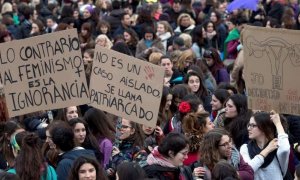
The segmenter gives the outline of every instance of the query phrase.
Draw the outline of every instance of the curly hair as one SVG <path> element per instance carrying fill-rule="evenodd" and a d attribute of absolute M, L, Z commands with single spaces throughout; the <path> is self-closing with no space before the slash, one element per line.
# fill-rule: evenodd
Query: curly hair
<path fill-rule="evenodd" d="M 183 130 L 188 138 L 190 142 L 189 141 L 190 147 L 190 152 L 195 152 L 199 150 L 201 141 L 202 140 L 205 133 L 206 123 L 206 119 L 209 118 L 209 113 L 205 112 L 191 112 L 193 113 L 188 113 L 183 119 Z"/>
<path fill-rule="evenodd" d="M 219 161 L 221 158 L 221 156 L 219 152 L 219 143 L 220 143 L 223 136 L 226 135 L 230 137 L 229 133 L 225 130 L 220 128 L 216 128 L 210 131 L 204 136 L 199 150 L 201 155 L 200 161 L 204 164 L 210 169 L 212 170 Z"/>

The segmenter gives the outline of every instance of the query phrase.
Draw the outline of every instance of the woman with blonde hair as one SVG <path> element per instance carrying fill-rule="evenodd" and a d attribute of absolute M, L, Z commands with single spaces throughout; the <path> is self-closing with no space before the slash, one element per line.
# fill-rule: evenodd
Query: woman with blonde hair
<path fill-rule="evenodd" d="M 154 52 L 150 54 L 149 58 L 149 62 L 153 64 L 159 65 L 160 60 L 163 55 L 161 52 Z"/>
<path fill-rule="evenodd" d="M 113 44 L 109 38 L 106 36 L 108 35 L 102 34 L 100 35 L 96 38 L 96 44 L 109 49 L 113 46 Z"/>
<path fill-rule="evenodd" d="M 185 48 L 191 48 L 192 46 L 192 39 L 191 35 L 184 33 L 182 33 L 182 35 L 181 33 L 179 37 L 183 39 Z"/>
<path fill-rule="evenodd" d="M 195 22 L 189 14 L 183 13 L 181 14 L 180 15 L 177 20 L 177 28 L 174 30 L 175 34 L 179 34 L 184 33 L 191 34 L 192 31 L 195 27 Z"/>
<path fill-rule="evenodd" d="M 179 57 L 177 63 L 178 70 L 181 72 L 185 72 L 186 73 L 190 65 L 191 65 L 195 63 L 196 56 L 192 49 L 188 49 L 184 51 L 183 51 L 181 55 Z"/>

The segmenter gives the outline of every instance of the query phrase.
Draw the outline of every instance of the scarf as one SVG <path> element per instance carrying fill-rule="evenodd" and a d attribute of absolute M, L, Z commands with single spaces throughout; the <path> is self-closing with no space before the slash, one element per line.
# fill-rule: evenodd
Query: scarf
<path fill-rule="evenodd" d="M 250 158 L 252 159 L 261 152 L 264 148 L 268 146 L 269 142 L 265 145 L 263 149 L 260 149 L 257 144 L 254 140 L 251 140 L 248 144 L 247 146 Z M 260 168 L 266 168 L 273 160 L 276 155 L 277 151 L 278 150 L 274 150 L 274 151 L 268 154 L 264 159 L 264 163 L 262 164 Z"/>
<path fill-rule="evenodd" d="M 168 161 L 169 160 L 164 157 L 164 156 L 159 153 L 158 148 L 159 147 L 155 147 L 153 151 L 148 155 L 147 160 L 147 164 L 150 165 L 159 165 L 165 167 L 176 168 L 175 166 Z"/>
<path fill-rule="evenodd" d="M 232 153 L 230 158 L 231 164 L 232 166 L 233 164 L 233 167 L 237 170 L 239 169 L 240 161 L 240 154 L 238 150 L 234 147 L 232 147 Z"/>
<path fill-rule="evenodd" d="M 180 28 L 181 33 L 182 33 L 190 26 L 186 27 L 181 25 L 179 26 Z"/>
<path fill-rule="evenodd" d="M 147 48 L 150 48 L 152 46 L 153 42 L 154 41 L 148 40 L 145 39 L 144 41 Z"/>

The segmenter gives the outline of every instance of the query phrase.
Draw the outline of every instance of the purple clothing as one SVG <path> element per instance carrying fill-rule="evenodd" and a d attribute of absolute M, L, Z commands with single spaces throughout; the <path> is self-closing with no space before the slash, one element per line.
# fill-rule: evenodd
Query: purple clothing
<path fill-rule="evenodd" d="M 240 156 L 240 161 L 238 171 L 239 175 L 241 179 L 242 180 L 253 180 L 254 178 L 254 172 L 250 165 L 246 163 L 241 155 Z"/>
<path fill-rule="evenodd" d="M 217 85 L 221 83 L 222 82 L 224 82 L 229 83 L 230 81 L 230 77 L 226 69 L 224 68 L 222 68 L 218 70 L 216 76 L 217 77 L 214 77 L 216 81 Z"/>
<path fill-rule="evenodd" d="M 113 147 L 112 142 L 107 138 L 102 138 L 100 139 L 99 140 L 99 146 L 100 150 L 103 155 L 103 167 L 106 168 L 109 163 L 109 162 L 111 155 Z"/>
<path fill-rule="evenodd" d="M 237 46 L 240 44 L 239 41 L 239 39 L 234 40 L 230 41 L 229 41 L 227 45 L 227 50 L 228 56 L 227 54 L 227 59 L 236 59 L 236 58 L 238 54 Z"/>

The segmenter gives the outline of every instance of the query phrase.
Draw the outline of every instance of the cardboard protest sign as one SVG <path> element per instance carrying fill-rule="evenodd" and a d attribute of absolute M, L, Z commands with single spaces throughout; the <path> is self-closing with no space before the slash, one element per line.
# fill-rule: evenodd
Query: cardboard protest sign
<path fill-rule="evenodd" d="M 244 30 L 243 35 L 243 40 L 245 67 L 245 78 L 248 96 L 248 100 L 249 108 L 257 110 L 262 110 L 269 111 L 273 109 L 280 113 L 284 113 L 300 115 L 300 86 L 298 78 L 300 75 L 300 32 L 298 31 L 282 29 L 260 28 L 247 26 Z"/>
<path fill-rule="evenodd" d="M 89 103 L 89 93 L 86 80 L 78 36 L 76 29 L 72 29 L 34 37 L 22 40 L 13 41 L 8 43 L 0 44 L 0 81 L 4 86 L 4 90 L 9 116 L 11 117 L 41 110 L 47 110 L 82 104 Z"/>
<path fill-rule="evenodd" d="M 162 94 L 164 71 L 161 67 L 155 65 L 118 52 L 97 46 L 96 46 L 94 55 L 92 73 L 90 83 L 90 98 L 92 106 L 132 121 L 149 126 L 155 127 L 157 120 L 160 102 Z"/>

